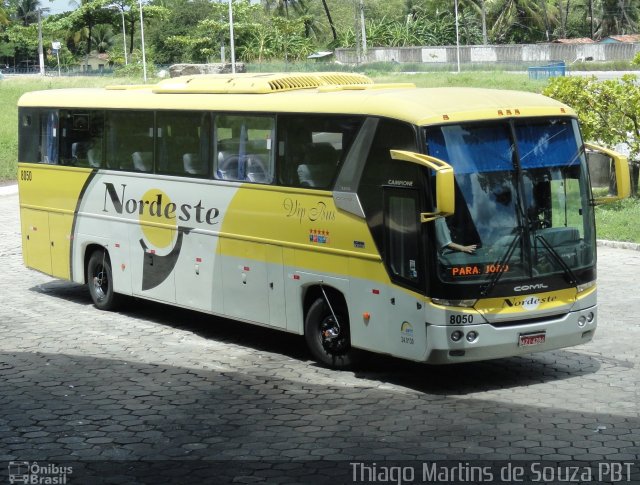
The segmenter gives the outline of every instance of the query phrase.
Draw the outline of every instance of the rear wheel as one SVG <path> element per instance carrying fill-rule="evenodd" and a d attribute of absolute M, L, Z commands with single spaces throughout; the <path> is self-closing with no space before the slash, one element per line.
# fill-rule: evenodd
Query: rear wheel
<path fill-rule="evenodd" d="M 324 365 L 334 368 L 348 368 L 359 360 L 359 352 L 351 347 L 348 314 L 344 307 L 334 307 L 334 314 L 324 298 L 317 298 L 308 310 L 305 320 L 305 338 L 308 346 L 314 358 Z"/>
<path fill-rule="evenodd" d="M 98 250 L 93 252 L 89 260 L 87 267 L 87 280 L 90 294 L 96 308 L 109 311 L 117 309 L 119 302 L 118 295 L 114 292 L 113 281 L 113 275 L 110 260 L 107 252 Z"/>

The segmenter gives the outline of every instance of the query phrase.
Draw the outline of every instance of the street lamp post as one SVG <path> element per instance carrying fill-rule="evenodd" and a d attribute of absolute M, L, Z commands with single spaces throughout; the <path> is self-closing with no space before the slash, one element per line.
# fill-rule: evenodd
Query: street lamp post
<path fill-rule="evenodd" d="M 44 58 L 43 44 L 42 29 L 41 9 L 37 9 L 38 21 L 38 43 L 39 65 L 39 70 L 41 75 L 43 76 L 45 75 Z"/>
<path fill-rule="evenodd" d="M 125 65 L 128 65 L 127 50 L 126 33 L 125 26 L 124 7 L 118 10 L 120 10 L 122 22 L 123 43 L 124 53 Z"/>
<path fill-rule="evenodd" d="M 234 32 L 233 25 L 232 0 L 228 0 L 229 12 L 230 37 L 231 61 L 232 73 L 236 73 L 235 58 Z"/>
<path fill-rule="evenodd" d="M 115 5 L 108 5 L 107 7 L 112 10 L 114 9 L 119 11 L 121 15 L 122 25 L 123 44 L 125 65 L 129 64 L 128 63 L 127 50 L 126 31 L 125 26 L 124 7 L 123 5 L 119 5 L 113 4 Z"/>
<path fill-rule="evenodd" d="M 456 38 L 457 68 L 457 72 L 460 73 L 460 53 L 459 30 L 458 7 L 458 0 L 454 0 L 455 14 L 455 22 Z"/>
<path fill-rule="evenodd" d="M 146 84 L 147 80 L 146 56 L 145 51 L 144 30 L 144 26 L 142 6 L 142 0 L 139 0 L 140 15 L 141 33 L 142 52 L 143 60 L 143 71 L 144 81 Z"/>

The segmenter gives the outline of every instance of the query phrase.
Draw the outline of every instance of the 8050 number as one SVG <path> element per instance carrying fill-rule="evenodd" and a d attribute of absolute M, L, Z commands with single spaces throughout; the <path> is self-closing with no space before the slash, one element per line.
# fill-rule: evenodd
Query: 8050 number
<path fill-rule="evenodd" d="M 473 315 L 463 314 L 452 314 L 454 315 L 450 315 L 450 317 L 449 324 L 456 325 L 472 324 L 473 322 Z"/>

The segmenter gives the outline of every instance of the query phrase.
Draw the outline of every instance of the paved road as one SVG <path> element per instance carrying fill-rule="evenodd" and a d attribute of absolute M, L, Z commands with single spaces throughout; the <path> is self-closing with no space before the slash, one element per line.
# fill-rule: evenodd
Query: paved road
<path fill-rule="evenodd" d="M 431 367 L 380 357 L 355 372 L 335 372 L 318 367 L 309 357 L 302 338 L 142 301 L 117 314 L 95 310 L 84 287 L 53 279 L 22 267 L 17 195 L 0 196 L 0 474 L 0 483 L 24 461 L 43 477 L 70 467 L 66 483 L 224 483 L 357 483 L 371 471 L 349 464 L 361 461 L 381 467 L 388 460 L 414 460 L 417 464 L 445 460 L 525 460 L 529 461 L 608 460 L 635 464 L 635 474 L 640 470 L 640 292 L 638 286 L 640 251 L 600 248 L 600 329 L 589 345 L 525 357 L 450 367 Z M 416 467 L 415 484 L 425 478 Z"/>

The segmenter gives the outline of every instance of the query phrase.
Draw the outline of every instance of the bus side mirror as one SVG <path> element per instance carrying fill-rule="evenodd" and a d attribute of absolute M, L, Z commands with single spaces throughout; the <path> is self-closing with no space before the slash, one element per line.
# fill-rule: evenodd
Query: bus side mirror
<path fill-rule="evenodd" d="M 401 160 L 411 162 L 427 168 L 435 172 L 436 178 L 436 210 L 432 212 L 421 213 L 421 222 L 428 222 L 436 219 L 440 217 L 445 217 L 453 214 L 455 209 L 454 172 L 452 167 L 442 160 L 426 155 L 418 153 L 401 150 L 390 150 L 391 158 L 397 160 Z"/>
<path fill-rule="evenodd" d="M 628 160 L 626 156 L 612 150 L 592 144 L 585 143 L 585 147 L 589 150 L 587 153 L 587 161 L 590 173 L 592 189 L 598 192 L 607 191 L 608 195 L 604 196 L 594 197 L 594 203 L 599 204 L 611 202 L 623 199 L 630 196 L 630 177 Z"/>

